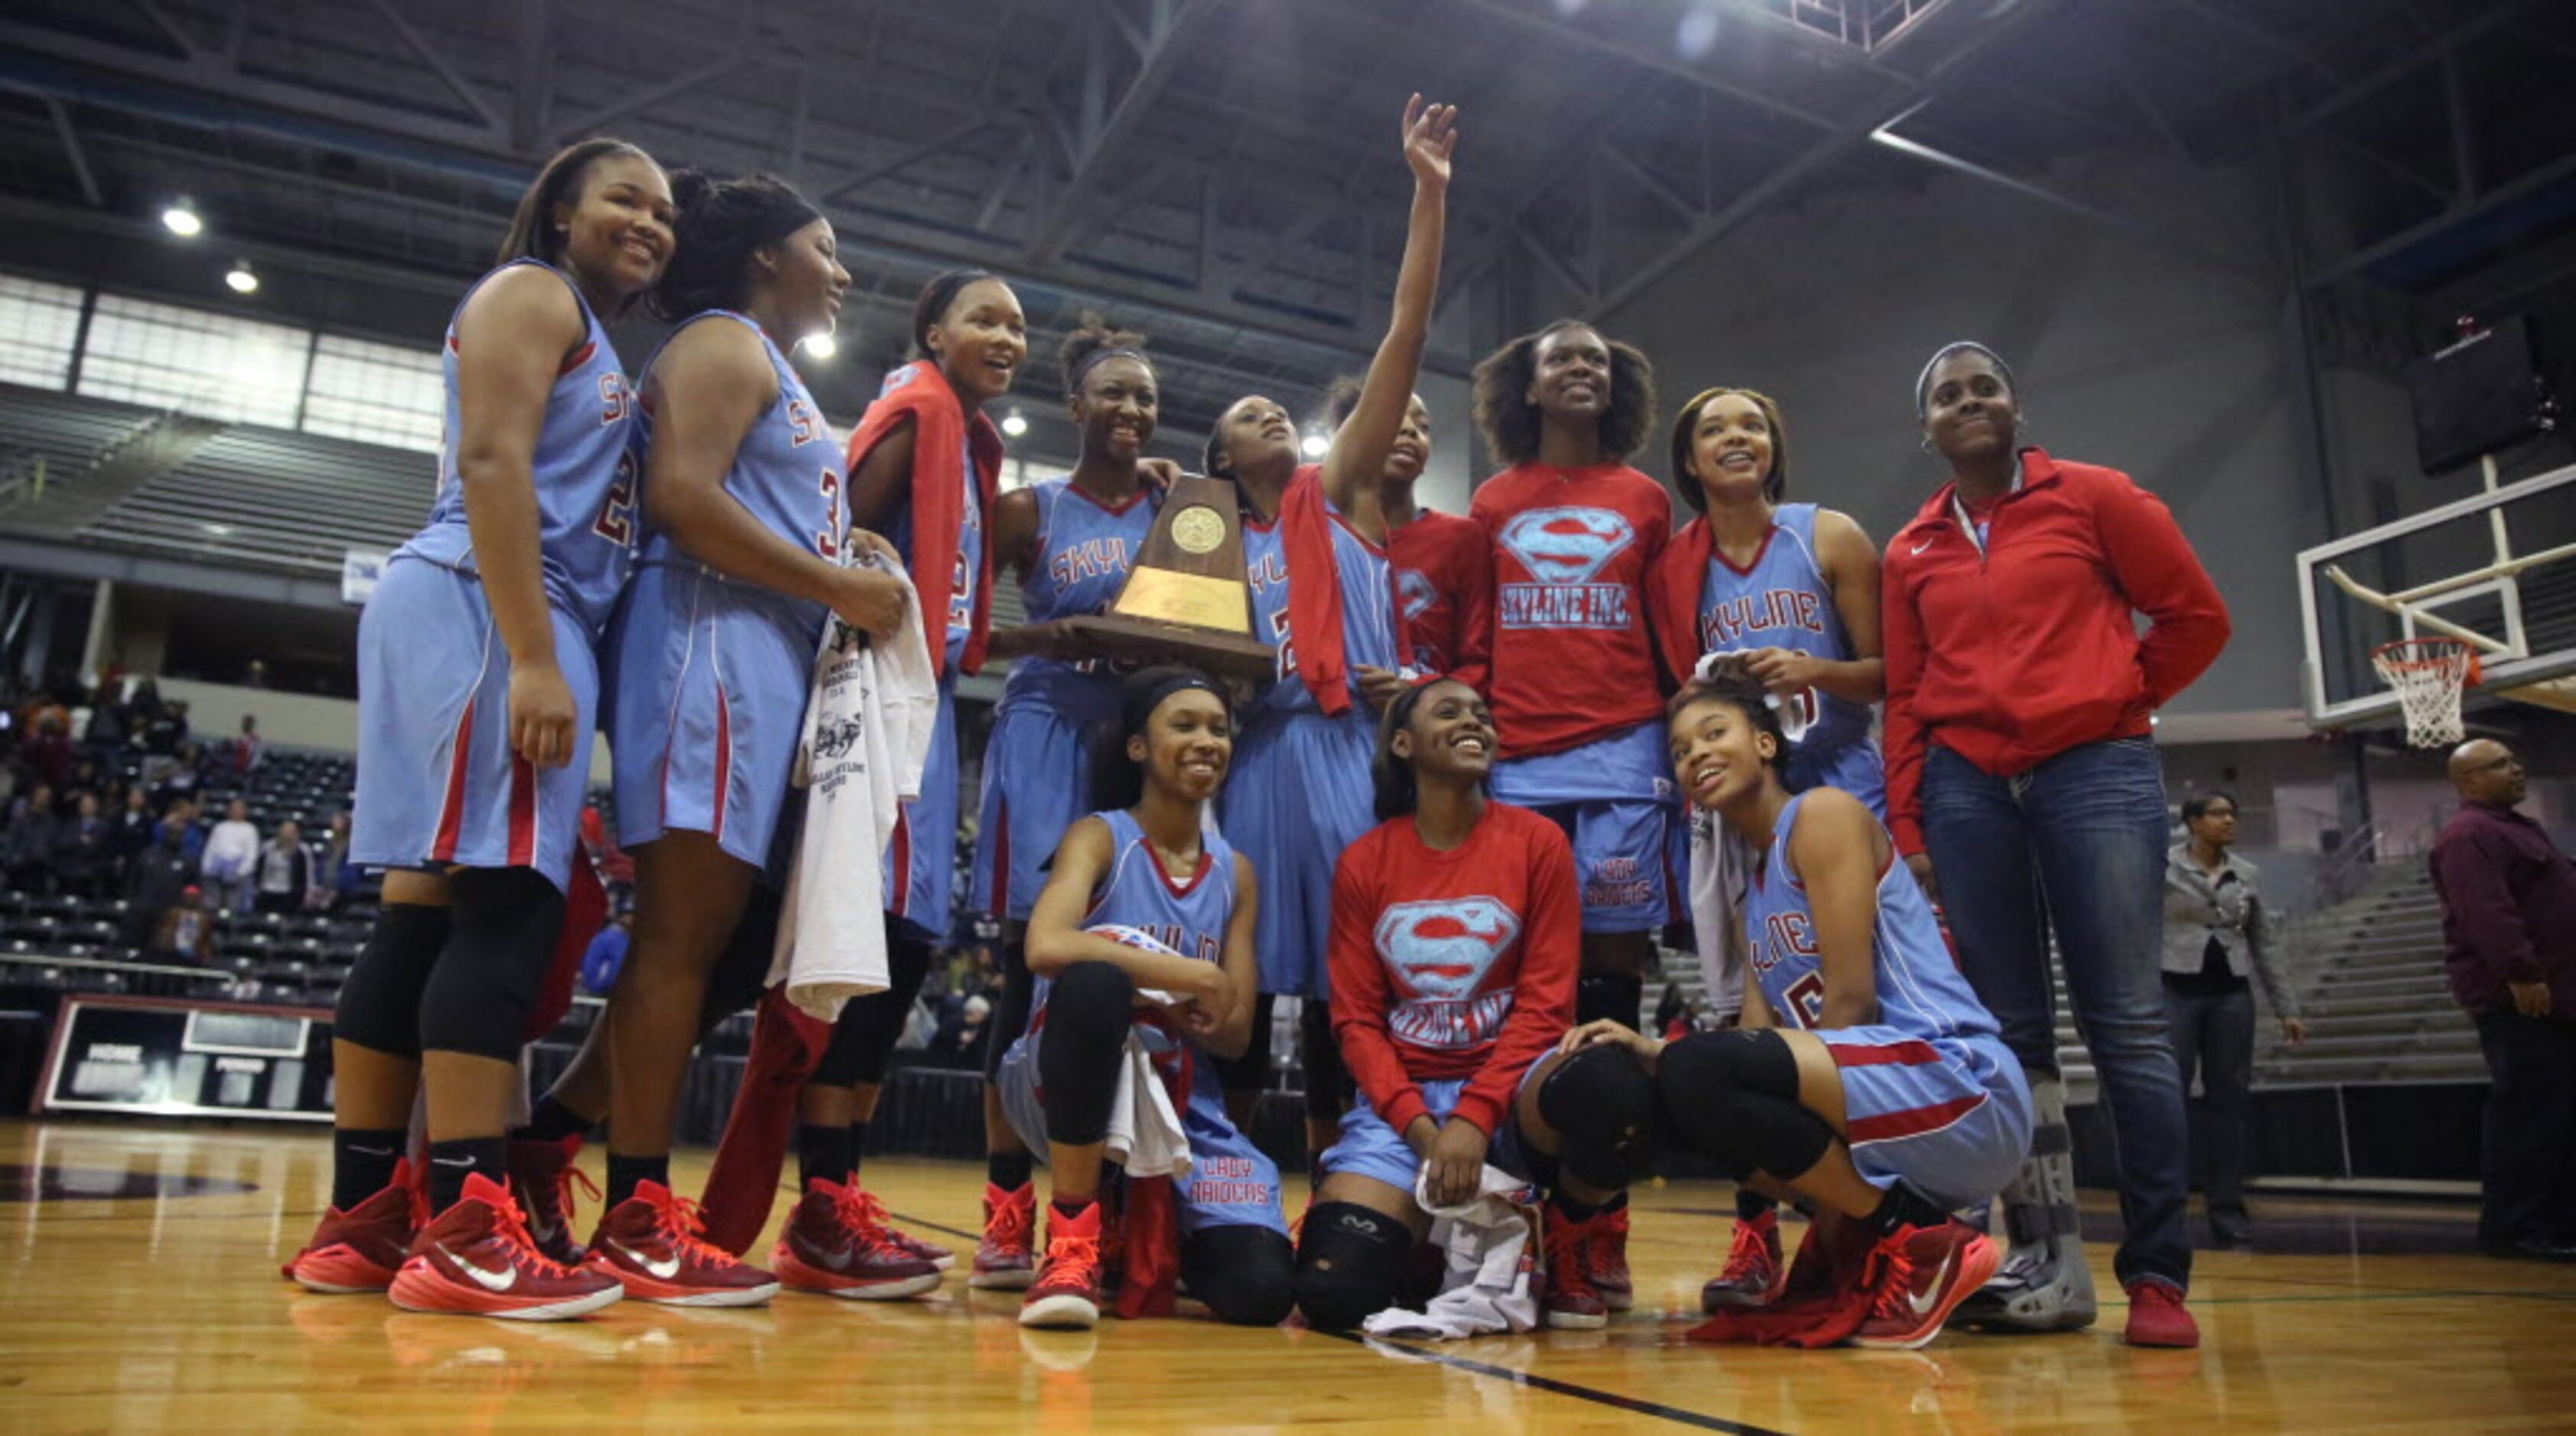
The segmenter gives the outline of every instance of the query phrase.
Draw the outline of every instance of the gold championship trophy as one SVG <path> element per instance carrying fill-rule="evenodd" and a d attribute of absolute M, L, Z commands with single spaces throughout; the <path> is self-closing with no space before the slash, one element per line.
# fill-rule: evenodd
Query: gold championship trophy
<path fill-rule="evenodd" d="M 1061 622 L 1089 648 L 1113 659 L 1186 663 L 1220 675 L 1260 680 L 1276 673 L 1276 651 L 1251 633 L 1251 608 L 1234 485 L 1221 480 L 1186 473 L 1173 481 L 1156 520 L 1119 593 L 1105 614 L 1072 617 Z"/>

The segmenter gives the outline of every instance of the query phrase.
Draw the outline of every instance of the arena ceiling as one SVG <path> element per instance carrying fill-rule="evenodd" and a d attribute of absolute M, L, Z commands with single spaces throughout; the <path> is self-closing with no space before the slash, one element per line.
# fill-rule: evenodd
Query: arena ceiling
<path fill-rule="evenodd" d="M 1149 329 L 1167 362 L 1167 425 L 1201 429 L 1225 401 L 1256 388 L 1298 401 L 1374 346 L 1400 246 L 1407 179 L 1391 149 L 1397 108 L 1410 88 L 1463 105 L 1469 167 L 1455 199 L 1447 289 L 1479 297 L 1431 356 L 1434 371 L 1463 375 L 1473 345 L 1534 318 L 1513 309 L 1534 276 L 1595 314 L 1637 299 L 1746 219 L 1814 184 L 1900 181 L 1945 168 L 2290 282 L 2440 270 L 2445 253 L 2547 225 L 2567 210 L 2576 110 L 2560 98 L 2576 35 L 2576 7 L 2505 0 L 940 0 L 14 0 L 0 19 L 0 212 L 15 221 L 137 232 L 181 193 L 239 247 L 447 289 L 479 269 L 531 166 L 568 138 L 612 130 L 677 163 L 784 173 L 831 210 L 864 290 L 861 358 L 889 357 L 911 292 L 936 268 L 975 261 L 1019 278 L 1043 329 L 1092 304 Z M 2295 244 L 2272 214 L 2231 242 L 2161 232 L 2154 203 L 2084 194 L 2068 163 L 2103 152 L 2164 152 L 2197 166 L 2261 157 L 2276 143 L 2313 177 Z"/>

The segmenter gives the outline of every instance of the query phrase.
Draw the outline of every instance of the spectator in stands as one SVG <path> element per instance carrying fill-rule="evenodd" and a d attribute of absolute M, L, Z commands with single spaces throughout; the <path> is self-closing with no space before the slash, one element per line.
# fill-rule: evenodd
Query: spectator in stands
<path fill-rule="evenodd" d="M 214 959 L 214 916 L 206 910 L 202 889 L 192 885 L 183 889 L 177 902 L 162 910 L 152 925 L 151 937 L 145 949 L 146 956 L 160 961 L 181 961 L 207 964 Z"/>
<path fill-rule="evenodd" d="M 192 864 L 202 867 L 206 843 L 209 835 L 208 827 L 203 821 L 203 804 L 194 798 L 172 805 L 181 822 L 180 837 L 183 852 Z"/>
<path fill-rule="evenodd" d="M 86 900 L 104 897 L 114 864 L 113 833 L 96 792 L 83 791 L 77 795 L 74 814 L 59 825 L 51 853 L 52 874 L 61 891 Z"/>
<path fill-rule="evenodd" d="M 22 891 L 49 892 L 52 884 L 51 862 L 60 827 L 54 790 L 47 782 L 39 781 L 11 818 L 5 833 L 0 833 L 0 866 L 5 866 L 10 885 Z"/>
<path fill-rule="evenodd" d="M 2181 810 L 2188 836 L 2169 851 L 2165 884 L 2162 980 L 2171 1036 L 2186 1092 L 2197 1067 L 2205 1096 L 2201 1117 L 2207 1161 L 2204 1189 L 2210 1229 L 2219 1248 L 2238 1247 L 2250 1233 L 2243 1192 L 2245 1123 L 2254 1049 L 2255 1017 L 2248 976 L 2258 977 L 2288 1045 L 2296 1047 L 2306 1036 L 2296 994 L 2287 981 L 2279 927 L 2258 888 L 2255 866 L 2230 854 L 2236 838 L 2236 799 L 2227 792 L 2210 792 L 2187 799 Z"/>
<path fill-rule="evenodd" d="M 155 802 L 165 809 L 176 800 L 194 800 L 202 774 L 202 752 L 196 744 L 183 742 L 177 746 L 174 760 L 162 774 L 155 792 Z"/>
<path fill-rule="evenodd" d="M 228 912 L 249 910 L 251 891 L 261 850 L 261 841 L 256 826 L 250 821 L 246 801 L 236 798 L 229 803 L 224 820 L 216 824 L 206 840 L 202 860 L 203 881 L 210 887 L 217 907 Z"/>
<path fill-rule="evenodd" d="M 240 734 L 229 746 L 229 756 L 232 768 L 238 774 L 246 777 L 256 770 L 264 754 L 264 741 L 257 732 L 255 715 L 243 714 Z"/>
<path fill-rule="evenodd" d="M 594 996 L 606 997 L 624 963 L 630 940 L 633 914 L 631 907 L 621 907 L 610 924 L 599 931 L 592 939 L 583 956 L 579 972 L 579 980 L 582 990 Z"/>
<path fill-rule="evenodd" d="M 111 823 L 115 870 L 120 881 L 126 876 L 135 857 L 150 844 L 159 824 L 150 811 L 148 792 L 138 784 L 125 787 L 121 806 Z"/>
<path fill-rule="evenodd" d="M 2442 908 L 2446 971 L 2453 998 L 2472 1016 L 2493 1081 L 2484 1111 L 2479 1246 L 2490 1256 L 2576 1262 L 2576 864 L 2556 848 L 2540 825 L 2514 809 L 2527 795 L 2526 771 L 2517 756 L 2501 742 L 2476 738 L 2449 755 L 2449 777 L 2464 802 L 2432 846 L 2430 874 Z"/>
<path fill-rule="evenodd" d="M 363 881 L 363 869 L 350 860 L 351 814 L 344 811 L 332 815 L 324 842 L 318 875 L 323 888 L 320 900 L 323 906 L 335 913 L 358 897 Z"/>
<path fill-rule="evenodd" d="M 129 739 L 128 715 L 126 709 L 103 690 L 92 709 L 90 718 L 82 735 L 82 745 L 94 754 L 116 755 L 122 751 Z"/>
<path fill-rule="evenodd" d="M 157 709 L 146 725 L 144 744 L 147 753 L 165 756 L 177 753 L 187 741 L 189 732 L 186 702 L 174 700 L 160 704 L 156 689 L 154 695 Z"/>
<path fill-rule="evenodd" d="M 966 998 L 959 1007 L 955 1021 L 944 1024 L 933 1044 L 931 1059 L 935 1065 L 972 1070 L 981 1070 L 992 1030 L 989 1019 L 993 1003 L 989 997 L 979 993 Z"/>
<path fill-rule="evenodd" d="M 38 717 L 23 751 L 28 766 L 39 780 L 49 786 L 60 788 L 69 780 L 75 760 L 75 752 L 67 736 L 68 716 L 58 705 L 46 710 Z"/>
<path fill-rule="evenodd" d="M 311 853 L 301 839 L 300 825 L 292 820 L 281 821 L 272 839 L 261 847 L 256 872 L 254 903 L 260 913 L 287 914 L 305 907 L 314 884 L 314 866 Z"/>
<path fill-rule="evenodd" d="M 127 947 L 145 947 L 154 935 L 159 916 L 180 903 L 185 893 L 194 889 L 198 879 L 198 863 L 188 850 L 192 833 L 192 808 L 182 801 L 166 811 L 151 843 L 129 865 L 126 890 L 127 910 L 119 940 Z"/>

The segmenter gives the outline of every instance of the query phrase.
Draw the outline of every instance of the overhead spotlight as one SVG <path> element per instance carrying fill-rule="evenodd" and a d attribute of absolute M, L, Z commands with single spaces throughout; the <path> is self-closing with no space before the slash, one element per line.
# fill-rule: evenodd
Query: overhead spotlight
<path fill-rule="evenodd" d="M 1693 59 L 1701 58 L 1713 48 L 1718 38 L 1720 22 L 1715 5 L 1704 0 L 1696 0 L 1684 10 L 1679 20 L 1676 35 L 1676 47 L 1684 58 Z"/>
<path fill-rule="evenodd" d="M 192 238 L 200 234 L 204 228 L 203 221 L 187 201 L 181 200 L 168 207 L 162 212 L 161 219 L 166 228 L 176 236 L 184 238 Z"/>
<path fill-rule="evenodd" d="M 1019 409 L 1013 408 L 1000 420 L 999 428 L 1006 437 L 1016 438 L 1025 435 L 1029 427 L 1028 421 Z"/>
<path fill-rule="evenodd" d="M 261 282 L 247 260 L 238 260 L 225 276 L 225 284 L 237 294 L 247 295 L 257 292 Z"/>
<path fill-rule="evenodd" d="M 802 340 L 799 347 L 806 353 L 814 358 L 828 360 L 837 353 L 836 339 L 831 331 L 826 330 L 808 336 Z"/>
<path fill-rule="evenodd" d="M 1302 455 L 1309 460 L 1320 461 L 1329 454 L 1331 447 L 1331 440 L 1326 434 L 1311 432 L 1304 436 L 1300 446 Z"/>

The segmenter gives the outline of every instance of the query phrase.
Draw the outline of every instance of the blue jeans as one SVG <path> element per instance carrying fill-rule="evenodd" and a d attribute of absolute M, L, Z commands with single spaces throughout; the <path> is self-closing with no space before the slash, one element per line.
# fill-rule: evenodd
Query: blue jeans
<path fill-rule="evenodd" d="M 2186 1287 L 2192 1258 L 2186 1220 L 2190 1157 L 2184 1089 L 2171 1045 L 2160 977 L 2167 816 L 2160 765 L 2150 739 L 2114 739 L 2072 748 L 2019 775 L 1992 777 L 1936 742 L 1928 748 L 1921 781 L 1922 828 L 1963 972 L 2000 1025 L 2005 1041 L 2032 1076 L 2057 1071 L 2047 940 L 2054 926 L 2080 1033 L 2091 1054 L 2113 1133 L 2125 1235 L 2114 1264 L 2123 1285 L 2144 1277 Z"/>

